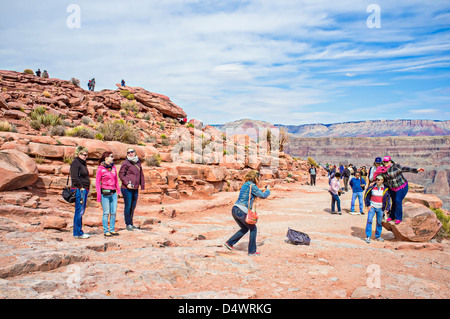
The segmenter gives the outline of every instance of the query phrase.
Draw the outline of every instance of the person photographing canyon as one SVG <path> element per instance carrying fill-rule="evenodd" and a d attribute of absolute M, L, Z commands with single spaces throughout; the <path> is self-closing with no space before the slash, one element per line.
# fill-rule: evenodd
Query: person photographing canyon
<path fill-rule="evenodd" d="M 264 192 L 260 190 L 258 186 L 260 186 L 259 179 L 260 175 L 259 172 L 252 170 L 245 175 L 244 179 L 244 183 L 240 189 L 239 196 L 232 209 L 232 216 L 240 228 L 224 245 L 228 250 L 234 250 L 234 246 L 250 229 L 250 238 L 248 248 L 248 255 L 251 256 L 259 255 L 260 253 L 256 251 L 256 244 L 257 228 L 256 224 L 250 224 L 246 222 L 248 211 L 253 209 L 253 204 L 256 198 L 267 198 L 270 194 L 270 188 L 268 184 Z"/>

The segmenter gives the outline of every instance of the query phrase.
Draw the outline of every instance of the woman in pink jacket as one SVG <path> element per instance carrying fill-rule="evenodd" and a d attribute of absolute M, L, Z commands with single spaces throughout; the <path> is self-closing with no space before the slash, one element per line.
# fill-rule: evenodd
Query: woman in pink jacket
<path fill-rule="evenodd" d="M 104 152 L 101 158 L 100 158 L 96 176 L 96 183 L 97 201 L 102 203 L 103 213 L 102 219 L 104 234 L 107 238 L 114 235 L 120 235 L 115 230 L 116 212 L 117 208 L 118 194 L 120 194 L 120 189 L 116 169 L 114 165 L 114 155 L 110 152 Z M 109 224 L 109 230 L 108 227 L 108 217 L 110 217 Z"/>

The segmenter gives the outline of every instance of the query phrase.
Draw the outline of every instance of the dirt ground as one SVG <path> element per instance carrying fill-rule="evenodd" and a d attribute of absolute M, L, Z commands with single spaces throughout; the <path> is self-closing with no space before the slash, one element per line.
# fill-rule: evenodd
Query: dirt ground
<path fill-rule="evenodd" d="M 257 211 L 259 215 L 257 242 L 259 256 L 247 256 L 248 235 L 244 236 L 231 252 L 222 244 L 239 229 L 231 215 L 231 209 L 238 192 L 225 192 L 216 194 L 210 199 L 194 199 L 159 205 L 144 205 L 141 200 L 135 214 L 135 224 L 141 227 L 135 231 L 124 230 L 122 208 L 119 204 L 117 226 L 120 236 L 105 239 L 101 226 L 82 228 L 92 237 L 85 240 L 74 240 L 71 231 L 44 230 L 38 233 L 18 227 L 16 231 L 0 232 L 2 247 L 0 260 L 2 267 L 18 267 L 41 258 L 48 258 L 49 251 L 65 255 L 59 265 L 49 269 L 14 275 L 0 280 L 1 298 L 35 298 L 206 299 L 336 299 L 359 298 L 400 299 L 448 299 L 450 295 L 450 247 L 448 241 L 421 245 L 397 241 L 392 234 L 383 229 L 384 242 L 373 241 L 368 245 L 364 240 L 367 215 L 349 215 L 351 193 L 342 194 L 343 215 L 330 215 L 331 198 L 327 190 L 327 180 L 323 179 L 315 187 L 298 183 L 275 185 L 269 198 L 257 201 Z M 311 237 L 310 246 L 296 246 L 286 242 L 288 228 L 303 231 Z M 101 211 L 94 203 L 84 218 L 101 218 Z"/>

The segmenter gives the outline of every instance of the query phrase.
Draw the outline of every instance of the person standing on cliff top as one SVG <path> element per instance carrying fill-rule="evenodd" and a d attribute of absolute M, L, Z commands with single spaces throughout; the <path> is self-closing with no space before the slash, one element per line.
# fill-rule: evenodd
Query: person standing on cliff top
<path fill-rule="evenodd" d="M 408 182 L 403 175 L 404 172 L 410 172 L 416 174 L 420 172 L 424 172 L 424 168 L 417 168 L 403 167 L 399 164 L 395 163 L 390 156 L 385 156 L 383 159 L 383 166 L 378 167 L 374 174 L 375 179 L 378 175 L 382 175 L 384 179 L 385 183 L 389 188 L 389 193 L 392 200 L 392 204 L 387 222 L 391 221 L 395 218 L 395 224 L 399 224 L 402 222 L 403 212 L 402 202 L 406 195 L 408 191 Z"/>

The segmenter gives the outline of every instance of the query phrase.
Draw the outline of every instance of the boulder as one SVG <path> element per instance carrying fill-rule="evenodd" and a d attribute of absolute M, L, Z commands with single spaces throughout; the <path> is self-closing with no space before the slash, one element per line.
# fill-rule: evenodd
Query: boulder
<path fill-rule="evenodd" d="M 222 167 L 213 166 L 209 166 L 204 169 L 204 172 L 205 180 L 209 182 L 217 182 L 222 181 L 225 179 L 227 171 L 226 168 Z"/>
<path fill-rule="evenodd" d="M 0 95 L 0 108 L 7 109 L 9 109 L 10 108 L 8 104 L 5 99 L 4 99 L 2 95 Z"/>
<path fill-rule="evenodd" d="M 441 199 L 434 195 L 429 194 L 413 193 L 408 193 L 404 200 L 405 202 L 409 202 L 421 204 L 427 207 L 434 209 L 442 208 L 443 204 L 443 202 Z"/>
<path fill-rule="evenodd" d="M 67 223 L 62 217 L 56 216 L 47 216 L 42 219 L 42 224 L 41 224 L 44 229 L 55 229 L 59 230 L 63 229 L 67 227 Z"/>
<path fill-rule="evenodd" d="M 38 179 L 38 170 L 34 160 L 24 153 L 16 150 L 0 150 L 0 191 L 16 190 L 33 184 Z"/>
<path fill-rule="evenodd" d="M 392 222 L 385 222 L 382 224 L 385 229 L 394 233 L 395 238 L 405 241 L 420 242 L 428 242 L 435 236 L 442 226 L 441 222 L 437 218 L 434 212 L 427 207 L 421 204 L 406 202 L 403 206 L 403 222 L 397 225 Z"/>
<path fill-rule="evenodd" d="M 135 93 L 134 94 L 134 98 L 139 102 L 148 107 L 154 108 L 164 114 L 169 116 L 173 118 L 185 118 L 187 115 L 184 110 L 172 102 L 167 97 L 157 94 L 149 92 L 141 88 L 134 88 Z"/>

